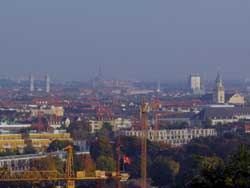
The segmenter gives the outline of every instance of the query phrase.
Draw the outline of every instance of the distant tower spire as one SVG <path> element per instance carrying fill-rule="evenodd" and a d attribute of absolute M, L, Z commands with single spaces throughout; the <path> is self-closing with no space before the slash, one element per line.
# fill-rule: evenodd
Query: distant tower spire
<path fill-rule="evenodd" d="M 46 93 L 50 93 L 50 79 L 49 74 L 46 74 L 45 80 L 46 84 Z"/>
<path fill-rule="evenodd" d="M 214 93 L 214 103 L 220 104 L 224 104 L 225 102 L 225 90 L 222 79 L 220 72 L 219 70 L 217 73 L 216 81 L 216 85 Z"/>
<path fill-rule="evenodd" d="M 217 72 L 216 81 L 216 85 L 219 86 L 223 85 L 222 77 L 221 76 L 220 71 Z"/>
<path fill-rule="evenodd" d="M 93 87 L 95 88 L 99 88 L 103 86 L 103 75 L 102 70 L 100 65 L 98 71 L 98 72 L 93 82 Z"/>
<path fill-rule="evenodd" d="M 160 81 L 158 81 L 157 86 L 157 93 L 159 94 L 161 91 L 161 85 Z"/>
<path fill-rule="evenodd" d="M 157 86 L 156 95 L 157 93 L 157 100 L 159 101 L 161 90 L 161 85 L 160 81 L 158 81 Z"/>
<path fill-rule="evenodd" d="M 30 75 L 29 81 L 30 79 L 30 91 L 31 93 L 34 92 L 35 87 L 34 84 L 34 77 L 32 73 Z"/>
<path fill-rule="evenodd" d="M 100 80 L 104 79 L 103 78 L 103 74 L 101 66 L 99 66 L 98 72 L 98 76 L 97 76 L 99 79 Z"/>

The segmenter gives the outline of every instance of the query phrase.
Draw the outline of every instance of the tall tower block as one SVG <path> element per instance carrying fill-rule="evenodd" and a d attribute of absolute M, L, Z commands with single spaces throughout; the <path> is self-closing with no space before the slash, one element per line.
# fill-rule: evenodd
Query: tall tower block
<path fill-rule="evenodd" d="M 50 93 L 50 78 L 48 74 L 47 73 L 45 78 L 46 86 L 46 93 Z"/>
<path fill-rule="evenodd" d="M 190 91 L 194 94 L 199 94 L 201 91 L 201 77 L 198 75 L 196 75 L 192 74 L 191 76 L 190 74 L 189 81 L 189 87 Z"/>
<path fill-rule="evenodd" d="M 34 77 L 33 74 L 30 74 L 30 79 L 29 77 L 30 85 L 30 92 L 33 93 L 35 89 L 34 81 Z"/>

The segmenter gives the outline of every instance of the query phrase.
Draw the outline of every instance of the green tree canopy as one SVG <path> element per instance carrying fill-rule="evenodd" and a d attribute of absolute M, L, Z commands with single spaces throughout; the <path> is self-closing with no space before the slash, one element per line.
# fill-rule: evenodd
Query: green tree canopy
<path fill-rule="evenodd" d="M 102 156 L 109 157 L 113 158 L 113 152 L 112 145 L 111 145 L 109 140 L 105 137 L 99 137 L 96 141 L 91 144 L 90 150 L 92 158 L 96 161 L 98 157 Z"/>
<path fill-rule="evenodd" d="M 71 143 L 73 142 L 68 141 L 54 140 L 55 141 L 51 142 L 47 150 L 48 152 L 52 152 L 60 150 L 62 150 L 68 146 L 73 144 Z"/>
<path fill-rule="evenodd" d="M 179 173 L 180 165 L 175 161 L 162 156 L 159 156 L 154 160 L 150 170 L 150 175 L 153 181 L 153 185 L 157 186 L 162 187 L 169 185 L 174 185 L 175 183 L 175 178 L 178 173 Z"/>
<path fill-rule="evenodd" d="M 73 138 L 74 139 L 79 140 L 86 139 L 90 138 L 91 133 L 91 129 L 89 123 L 85 121 L 76 121 L 72 123 L 71 123 L 68 128 L 68 132 L 70 132 Z"/>
<path fill-rule="evenodd" d="M 24 154 L 35 154 L 37 152 L 35 148 L 29 145 L 25 147 L 24 150 Z"/>
<path fill-rule="evenodd" d="M 105 137 L 110 139 L 114 137 L 113 136 L 112 125 L 108 122 L 104 122 L 102 126 L 101 130 L 99 130 L 96 134 L 97 137 Z"/>
<path fill-rule="evenodd" d="M 103 156 L 101 156 L 97 158 L 96 165 L 98 170 L 113 171 L 117 170 L 116 169 L 116 164 L 115 160 L 111 157 Z"/>
<path fill-rule="evenodd" d="M 211 188 L 215 187 L 232 188 L 249 188 L 250 182 L 250 148 L 244 145 L 242 145 L 236 153 L 230 157 L 228 161 L 224 165 L 221 159 L 217 157 L 212 157 L 202 158 L 201 163 L 201 169 L 199 173 L 193 178 L 188 187 L 193 188 Z"/>

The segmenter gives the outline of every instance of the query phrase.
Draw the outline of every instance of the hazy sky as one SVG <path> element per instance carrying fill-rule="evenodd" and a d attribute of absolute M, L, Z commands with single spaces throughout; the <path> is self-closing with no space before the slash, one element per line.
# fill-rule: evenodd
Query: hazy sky
<path fill-rule="evenodd" d="M 250 77 L 250 0 L 244 0 L 0 0 L 0 73 L 17 74 L 33 72 L 48 72 L 57 78 L 72 79 L 88 79 L 96 73 L 99 66 L 102 67 L 104 75 L 108 78 L 131 79 L 146 79 L 163 80 L 184 79 L 190 73 L 199 73 L 208 78 L 214 77 L 219 66 L 224 78 L 235 78 Z"/>

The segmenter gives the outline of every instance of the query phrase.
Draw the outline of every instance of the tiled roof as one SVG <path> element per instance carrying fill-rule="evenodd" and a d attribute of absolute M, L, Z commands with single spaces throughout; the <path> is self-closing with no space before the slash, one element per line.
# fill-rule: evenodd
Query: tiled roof
<path fill-rule="evenodd" d="M 250 107 L 228 107 L 222 108 L 224 107 L 218 108 L 213 108 L 209 107 L 204 109 L 198 114 L 199 119 L 203 120 L 208 119 L 213 119 L 215 118 L 219 119 L 231 117 L 239 115 L 250 115 Z"/>

